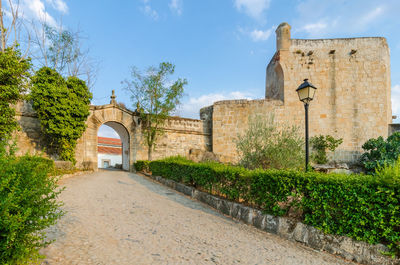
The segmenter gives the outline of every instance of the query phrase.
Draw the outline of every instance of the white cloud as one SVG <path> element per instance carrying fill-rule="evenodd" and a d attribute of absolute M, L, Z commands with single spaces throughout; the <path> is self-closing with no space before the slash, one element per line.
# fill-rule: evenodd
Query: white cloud
<path fill-rule="evenodd" d="M 248 37 L 250 37 L 253 41 L 257 42 L 258 41 L 264 41 L 268 39 L 275 30 L 276 28 L 276 26 L 274 25 L 268 29 L 264 30 L 260 29 L 256 29 L 250 30 L 249 28 L 237 27 L 237 31 L 235 33 L 237 38 L 240 39 L 241 39 L 241 35 Z"/>
<path fill-rule="evenodd" d="M 318 33 L 326 29 L 327 28 L 327 24 L 323 22 L 316 22 L 318 23 L 313 23 L 307 24 L 304 26 L 303 26 L 301 30 L 303 30 L 307 32 L 312 35 L 313 34 Z"/>
<path fill-rule="evenodd" d="M 171 0 L 169 4 L 170 9 L 178 15 L 180 16 L 182 14 L 183 10 L 183 1 L 181 0 Z"/>
<path fill-rule="evenodd" d="M 47 12 L 44 3 L 40 0 L 25 0 L 21 3 L 21 7 L 20 7 L 24 17 L 29 19 L 40 20 L 45 22 L 52 26 L 56 26 L 56 22 L 54 18 Z"/>
<path fill-rule="evenodd" d="M 53 8 L 60 12 L 65 14 L 68 13 L 68 7 L 66 3 L 62 0 L 46 0 L 46 2 L 50 4 Z"/>
<path fill-rule="evenodd" d="M 158 12 L 152 8 L 150 4 L 149 5 L 149 0 L 144 0 L 143 2 L 145 3 L 144 7 L 141 8 L 141 10 L 144 14 L 148 16 L 154 20 L 158 20 L 159 16 Z"/>
<path fill-rule="evenodd" d="M 104 124 L 100 127 L 98 132 L 98 136 L 103 137 L 107 137 L 120 139 L 120 137 L 116 131 L 112 128 Z"/>
<path fill-rule="evenodd" d="M 262 31 L 264 30 L 258 30 L 256 29 L 251 32 L 250 31 L 250 35 L 253 41 L 264 41 L 268 39 L 273 31 L 275 27 L 273 27 L 269 29 Z"/>
<path fill-rule="evenodd" d="M 377 7 L 365 14 L 359 19 L 357 21 L 359 22 L 357 23 L 360 28 L 365 28 L 370 24 L 375 21 L 380 16 L 384 14 L 384 8 L 382 7 Z"/>
<path fill-rule="evenodd" d="M 245 13 L 251 17 L 257 19 L 261 19 L 262 16 L 264 11 L 269 8 L 270 0 L 235 0 L 235 6 L 237 10 Z"/>
<path fill-rule="evenodd" d="M 376 0 L 363 0 L 361 5 L 359 1 L 352 1 L 340 0 L 332 1 L 310 0 L 301 0 L 297 6 L 297 12 L 292 23 L 293 30 L 307 33 L 309 37 L 338 37 L 338 35 L 349 36 L 359 35 L 368 31 L 372 28 L 376 29 L 383 25 L 391 24 L 398 21 L 396 11 L 400 8 L 400 1 L 396 0 L 374 1 Z"/>
<path fill-rule="evenodd" d="M 400 122 L 400 85 L 396 85 L 392 87 L 391 99 L 392 103 L 392 114 L 397 116 L 398 117 L 397 121 Z"/>
<path fill-rule="evenodd" d="M 190 97 L 188 101 L 182 104 L 177 114 L 183 117 L 192 118 L 199 118 L 199 112 L 201 108 L 212 105 L 214 102 L 223 100 L 244 99 L 251 99 L 251 95 L 238 91 L 227 93 L 215 93 L 203 95 L 199 97 L 193 98 L 195 97 Z"/>

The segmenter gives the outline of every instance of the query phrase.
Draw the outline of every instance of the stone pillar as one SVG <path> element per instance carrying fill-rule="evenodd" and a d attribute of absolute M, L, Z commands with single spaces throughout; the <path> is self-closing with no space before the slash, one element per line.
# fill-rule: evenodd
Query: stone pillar
<path fill-rule="evenodd" d="M 291 37 L 290 33 L 291 27 L 288 23 L 284 22 L 278 26 L 278 27 L 275 32 L 276 32 L 276 39 L 277 51 L 288 51 L 291 45 Z"/>
<path fill-rule="evenodd" d="M 118 103 L 116 101 L 115 90 L 112 90 L 112 94 L 110 98 L 111 98 L 110 103 L 111 104 L 115 105 Z"/>

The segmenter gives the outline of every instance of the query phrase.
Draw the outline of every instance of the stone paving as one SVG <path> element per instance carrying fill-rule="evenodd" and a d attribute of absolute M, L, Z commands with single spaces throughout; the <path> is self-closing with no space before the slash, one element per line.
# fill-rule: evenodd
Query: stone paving
<path fill-rule="evenodd" d="M 48 238 L 57 240 L 40 252 L 48 257 L 42 264 L 210 264 L 355 264 L 325 253 L 315 251 L 300 244 L 288 241 L 226 217 L 206 206 L 174 191 L 139 175 L 120 171 L 101 171 L 94 173 L 65 179 L 60 183 L 67 188 L 59 198 L 65 203 L 64 208 L 67 212 L 57 225 L 48 229 Z"/>

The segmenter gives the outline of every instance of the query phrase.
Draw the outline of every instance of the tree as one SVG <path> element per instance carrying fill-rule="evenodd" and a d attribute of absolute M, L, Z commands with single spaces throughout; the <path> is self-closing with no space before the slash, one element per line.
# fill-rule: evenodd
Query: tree
<path fill-rule="evenodd" d="M 156 142 L 161 134 L 162 135 L 164 131 L 163 126 L 166 120 L 177 108 L 183 95 L 184 87 L 187 83 L 187 80 L 179 78 L 175 82 L 171 82 L 168 78 L 169 76 L 174 74 L 175 68 L 173 64 L 167 62 L 163 62 L 157 67 L 152 66 L 147 69 L 145 74 L 142 74 L 136 67 L 132 67 L 132 73 L 131 71 L 132 81 L 127 80 L 123 81 L 125 88 L 132 93 L 131 97 L 134 104 L 140 111 L 140 116 L 142 120 L 142 126 L 145 143 L 148 148 L 148 160 L 152 160 L 152 153 L 156 146 Z"/>
<path fill-rule="evenodd" d="M 13 132 L 18 128 L 18 124 L 15 118 L 15 109 L 11 107 L 11 104 L 16 104 L 17 101 L 22 98 L 22 94 L 26 89 L 28 85 L 28 80 L 30 76 L 29 72 L 31 65 L 29 60 L 23 59 L 19 50 L 9 47 L 0 52 L 0 141 L 3 146 L 7 143 Z"/>
<path fill-rule="evenodd" d="M 85 79 L 89 88 L 93 86 L 96 76 L 98 68 L 98 63 L 89 57 L 89 49 L 83 48 L 82 41 L 83 37 L 79 31 L 65 30 L 61 24 L 56 27 L 51 26 L 44 21 L 39 22 L 41 23 L 31 23 L 33 29 L 34 37 L 32 41 L 34 48 L 31 53 L 32 58 L 40 65 L 54 69 L 63 76 L 71 76 Z"/>
<path fill-rule="evenodd" d="M 82 135 L 86 128 L 85 122 L 89 114 L 89 106 L 92 95 L 86 85 L 85 82 L 76 77 L 63 78 L 57 71 L 48 67 L 44 67 L 37 71 L 32 80 L 32 89 L 29 97 L 33 100 L 33 106 L 39 117 L 43 133 L 48 136 L 50 151 L 59 156 L 59 159 L 75 162 L 75 149 L 77 141 Z"/>
<path fill-rule="evenodd" d="M 241 159 L 240 160 L 239 164 L 247 168 L 252 169 L 261 168 L 265 169 L 272 168 L 280 169 L 285 168 L 297 168 L 302 166 L 304 155 L 303 151 L 304 141 L 298 132 L 298 127 L 294 126 L 289 127 L 284 125 L 279 128 L 274 124 L 274 117 L 272 116 L 265 120 L 258 116 L 249 116 L 249 128 L 242 134 L 237 136 L 235 141 L 237 150 Z"/>
<path fill-rule="evenodd" d="M 6 48 L 11 46 L 8 45 L 10 38 L 12 34 L 11 35 L 12 32 L 14 36 L 13 45 L 10 45 L 14 47 L 15 47 L 18 40 L 19 30 L 18 30 L 20 22 L 19 17 L 19 0 L 16 5 L 12 2 L 14 1 L 8 0 L 8 4 L 10 8 L 9 12 L 8 12 L 11 17 L 10 25 L 6 26 L 5 27 L 4 18 L 5 11 L 2 6 L 2 1 L 0 1 L 0 20 L 1 42 L 1 51 L 5 53 Z"/>

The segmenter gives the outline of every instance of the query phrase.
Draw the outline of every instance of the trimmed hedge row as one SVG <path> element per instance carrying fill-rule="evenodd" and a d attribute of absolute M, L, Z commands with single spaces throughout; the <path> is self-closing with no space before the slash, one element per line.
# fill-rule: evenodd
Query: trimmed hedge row
<path fill-rule="evenodd" d="M 150 161 L 142 160 L 140 160 L 135 162 L 134 166 L 137 171 L 143 171 L 147 172 L 149 171 L 149 167 Z"/>
<path fill-rule="evenodd" d="M 243 202 L 259 208 L 269 214 L 281 216 L 296 213 L 303 223 L 316 227 L 327 233 L 333 234 L 344 235 L 373 244 L 382 243 L 386 245 L 395 253 L 400 253 L 400 183 L 398 179 L 386 179 L 365 175 L 326 174 L 311 172 L 307 173 L 289 170 L 247 170 L 243 168 L 215 163 L 197 163 L 178 157 L 149 162 L 149 168 L 153 175 L 161 176 L 218 194 L 232 200 Z M 138 165 L 137 169 L 148 162 L 138 161 L 134 166 Z"/>

